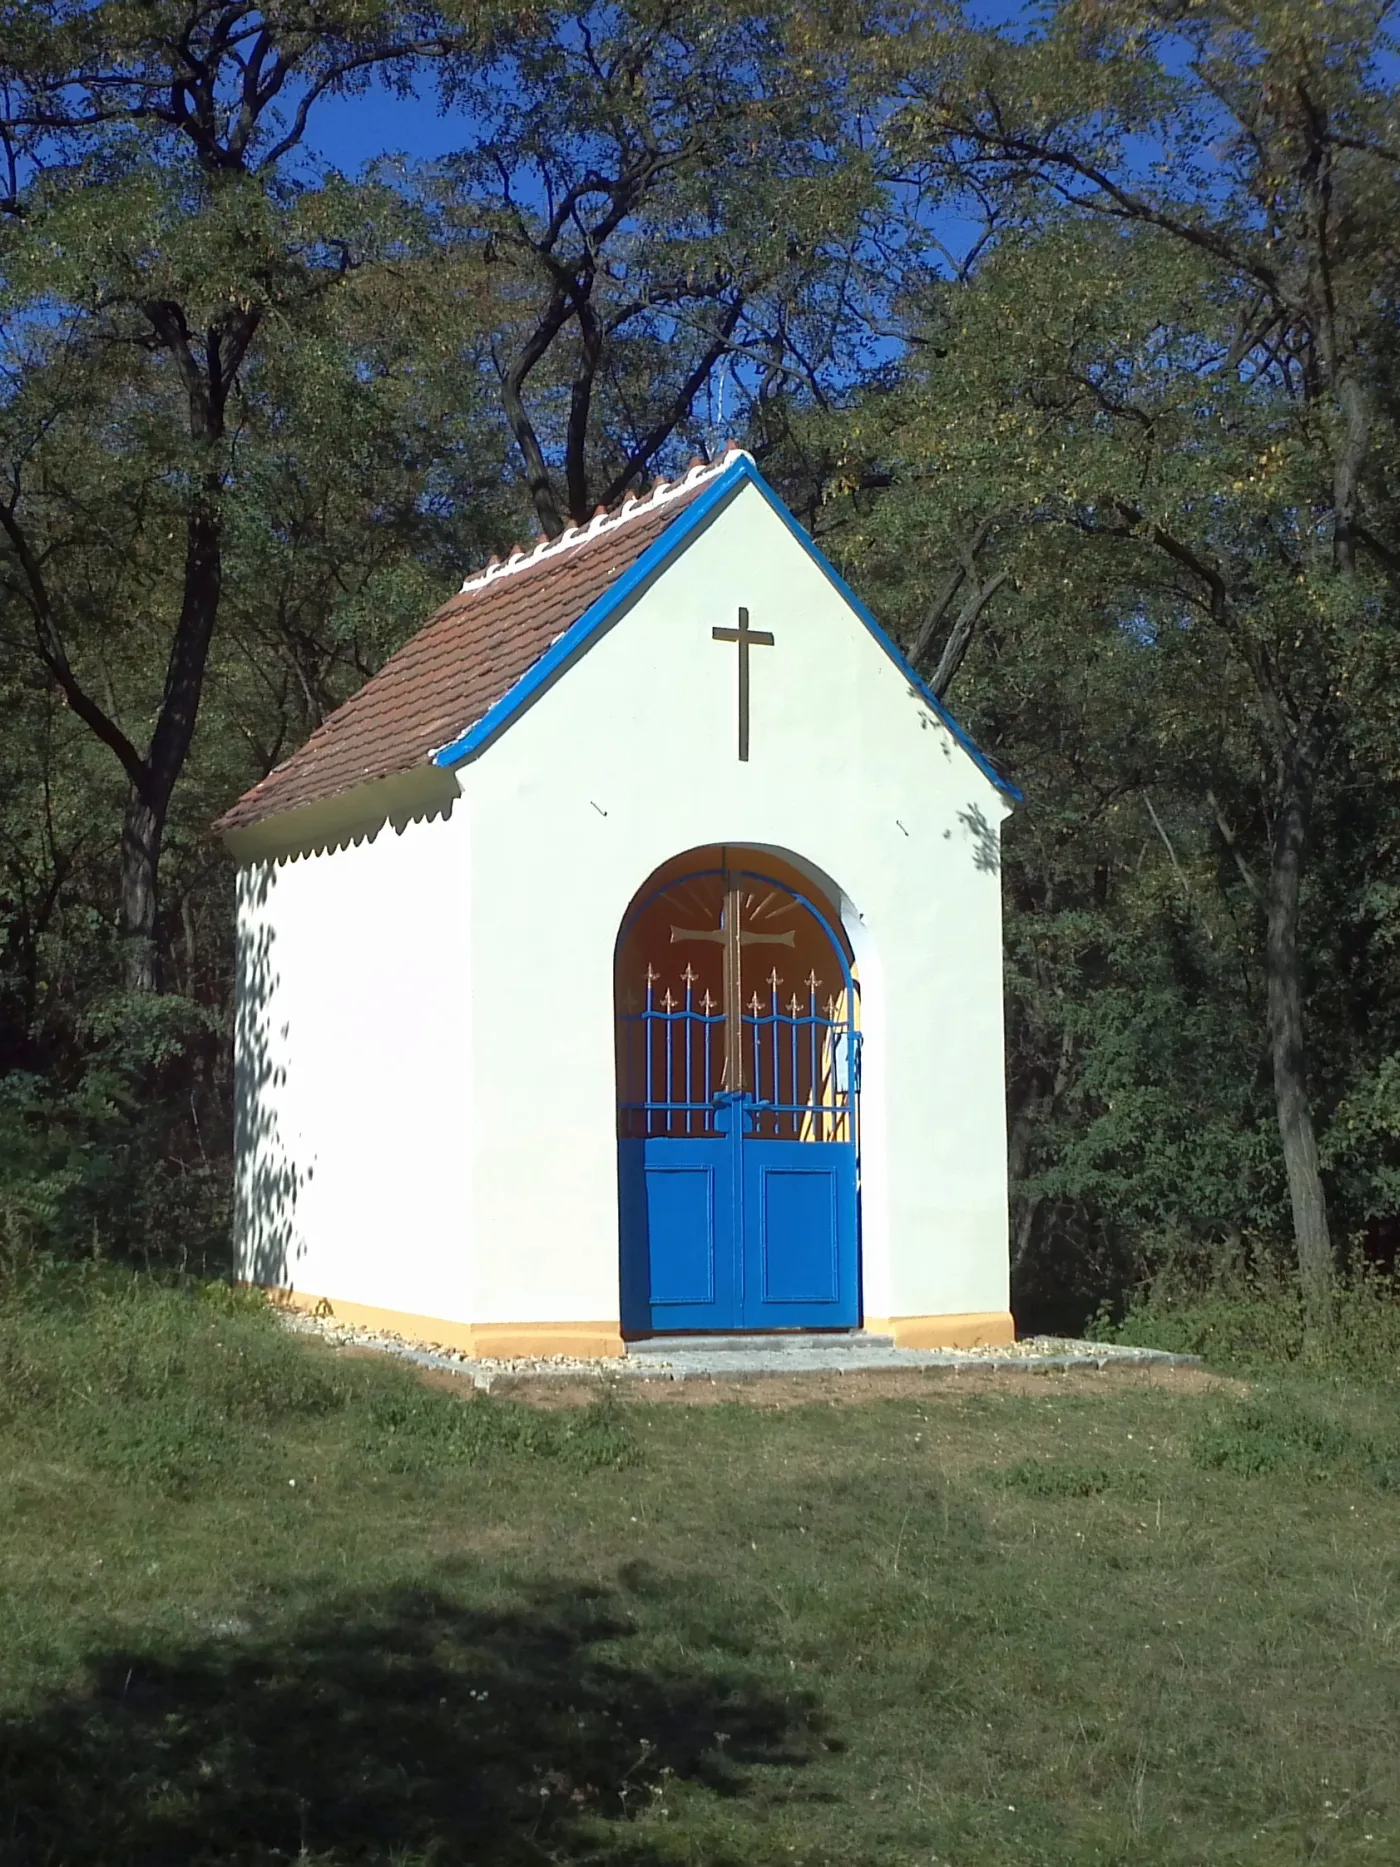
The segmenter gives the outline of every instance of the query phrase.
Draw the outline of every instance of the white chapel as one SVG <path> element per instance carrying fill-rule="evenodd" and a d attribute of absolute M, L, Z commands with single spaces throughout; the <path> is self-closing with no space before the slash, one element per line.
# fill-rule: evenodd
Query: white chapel
<path fill-rule="evenodd" d="M 486 1356 L 617 1355 L 636 1339 L 700 1333 L 867 1330 L 913 1348 L 1009 1342 L 999 829 L 1016 793 L 954 723 L 741 452 L 726 456 L 475 575 L 372 679 L 219 822 L 238 869 L 237 1252 L 239 1275 L 294 1304 Z"/>

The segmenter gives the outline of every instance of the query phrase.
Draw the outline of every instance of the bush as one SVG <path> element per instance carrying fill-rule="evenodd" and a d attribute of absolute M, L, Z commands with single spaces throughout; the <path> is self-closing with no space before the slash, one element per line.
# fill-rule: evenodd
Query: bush
<path fill-rule="evenodd" d="M 1059 1464 L 1027 1460 L 1006 1468 L 1002 1475 L 1002 1482 L 1008 1489 L 1022 1491 L 1038 1499 L 1054 1500 L 1083 1498 L 1101 1495 L 1112 1488 L 1115 1476 L 1106 1467 Z"/>
<path fill-rule="evenodd" d="M 1100 1314 L 1092 1328 L 1099 1339 L 1199 1355 L 1215 1364 L 1247 1371 L 1292 1368 L 1384 1382 L 1400 1381 L 1400 1294 L 1393 1279 L 1367 1272 L 1339 1283 L 1327 1325 L 1309 1327 L 1301 1288 L 1296 1278 L 1261 1274 L 1203 1290 L 1163 1281 L 1136 1295 L 1119 1322 Z"/>
<path fill-rule="evenodd" d="M 223 1066 L 226 1037 L 217 1018 L 179 995 L 107 994 L 87 1003 L 79 1031 L 81 1058 L 67 1071 L 0 1071 L 0 1279 L 35 1257 L 70 1262 L 106 1257 L 188 1273 L 227 1270 L 231 1187 L 229 1133 L 210 1085 Z"/>

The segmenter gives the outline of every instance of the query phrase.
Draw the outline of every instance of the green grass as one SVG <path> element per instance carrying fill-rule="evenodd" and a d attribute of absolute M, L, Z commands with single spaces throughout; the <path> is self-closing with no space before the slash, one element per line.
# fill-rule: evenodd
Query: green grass
<path fill-rule="evenodd" d="M 1008 1392 L 949 1380 L 917 1399 L 788 1408 L 620 1404 L 545 1412 L 432 1392 L 398 1369 L 287 1338 L 248 1302 L 104 1282 L 38 1287 L 0 1307 L 0 1860 L 91 1867 L 97 1863 L 609 1863 L 611 1867 L 950 1863 L 952 1867 L 1067 1867 L 1071 1863 L 1382 1863 L 1400 1858 L 1400 1420 L 1387 1387 L 1298 1377 L 1206 1394 L 1049 1376 Z"/>

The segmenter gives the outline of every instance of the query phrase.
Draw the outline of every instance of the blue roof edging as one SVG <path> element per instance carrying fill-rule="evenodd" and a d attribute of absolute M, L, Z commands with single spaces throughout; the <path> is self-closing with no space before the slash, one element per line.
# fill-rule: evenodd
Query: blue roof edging
<path fill-rule="evenodd" d="M 612 587 L 602 594 L 473 725 L 431 755 L 433 765 L 446 768 L 475 756 L 579 654 L 584 651 L 640 587 L 665 567 L 678 551 L 743 484 L 752 483 L 910 684 L 995 788 L 1016 802 L 1023 801 L 1024 793 L 995 767 L 911 666 L 884 629 L 778 497 L 748 455 L 742 455 L 686 507 Z"/>

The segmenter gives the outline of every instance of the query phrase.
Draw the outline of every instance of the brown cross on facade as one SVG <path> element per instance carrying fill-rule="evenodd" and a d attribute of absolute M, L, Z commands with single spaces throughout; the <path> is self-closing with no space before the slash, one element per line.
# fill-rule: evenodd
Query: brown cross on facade
<path fill-rule="evenodd" d="M 743 1049 L 741 1009 L 741 960 L 743 947 L 762 944 L 795 945 L 795 936 L 792 929 L 776 933 L 763 933 L 743 930 L 741 924 L 743 891 L 736 877 L 727 874 L 719 927 L 714 929 L 690 930 L 671 925 L 671 943 L 694 940 L 721 945 L 723 949 L 723 973 L 722 1006 L 724 1017 L 725 1056 L 723 1081 L 726 1087 L 737 1091 L 743 1087 Z"/>
<path fill-rule="evenodd" d="M 741 762 L 748 762 L 750 737 L 750 673 L 749 650 L 752 645 L 773 646 L 775 639 L 771 632 L 750 630 L 748 608 L 739 607 L 737 628 L 712 627 L 713 640 L 738 644 L 738 757 Z"/>

